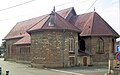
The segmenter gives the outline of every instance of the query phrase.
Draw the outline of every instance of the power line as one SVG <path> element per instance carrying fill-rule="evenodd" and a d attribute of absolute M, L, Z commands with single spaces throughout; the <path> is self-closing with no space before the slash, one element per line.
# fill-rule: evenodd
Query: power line
<path fill-rule="evenodd" d="M 35 0 L 33 0 L 23 3 L 13 6 L 0 10 L 0 11 L 7 10 L 11 8 L 25 4 L 31 2 Z M 0 21 L 4 21 L 16 18 L 23 16 L 29 15 L 27 14 L 28 13 L 14 17 L 9 18 L 1 20 Z M 73 1 L 69 2 L 68 2 L 55 6 L 58 7 L 63 6 L 67 4 L 73 3 Z M 51 7 L 40 10 L 38 11 L 41 11 L 49 9 Z M 90 0 L 86 0 L 84 1 L 79 1 L 82 3 Z M 73 4 L 78 4 L 80 2 L 77 1 Z M 35 12 L 33 12 L 29 13 L 30 14 Z"/>
<path fill-rule="evenodd" d="M 34 1 L 36 0 L 32 0 L 19 4 L 9 7 L 2 9 L 0 11 L 8 10 L 9 9 L 20 6 Z"/>
<path fill-rule="evenodd" d="M 95 0 L 91 6 L 86 10 L 86 12 L 98 1 L 96 0 Z"/>
<path fill-rule="evenodd" d="M 57 6 L 57 7 L 61 6 L 72 3 L 74 2 L 67 2 L 69 3 L 65 3 L 58 5 Z M 83 3 L 87 1 L 88 1 L 90 0 L 87 0 L 78 2 L 77 1 L 73 4 Z M 78 1 L 79 1 L 80 0 L 78 0 Z"/>

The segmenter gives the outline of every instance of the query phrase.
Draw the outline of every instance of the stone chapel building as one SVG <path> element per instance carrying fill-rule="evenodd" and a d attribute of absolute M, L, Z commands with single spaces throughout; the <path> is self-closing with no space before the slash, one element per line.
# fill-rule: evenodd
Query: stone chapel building
<path fill-rule="evenodd" d="M 5 37 L 4 39 L 6 42 L 6 47 L 5 60 L 10 60 L 18 62 L 24 62 L 29 63 L 34 67 L 63 67 L 80 66 L 99 65 L 106 65 L 108 64 L 109 54 L 111 53 L 115 54 L 115 46 L 116 40 L 119 36 L 113 28 L 97 13 L 95 11 L 78 15 L 76 13 L 73 7 L 65 9 L 55 12 L 55 10 L 54 10 L 49 14 L 48 14 L 34 18 L 20 22 L 17 23 Z"/>

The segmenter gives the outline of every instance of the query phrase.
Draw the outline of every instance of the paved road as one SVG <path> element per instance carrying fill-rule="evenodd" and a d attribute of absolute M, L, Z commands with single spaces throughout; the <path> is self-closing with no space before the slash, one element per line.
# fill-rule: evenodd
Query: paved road
<path fill-rule="evenodd" d="M 10 75 L 104 75 L 107 71 L 108 70 L 107 67 L 99 67 L 95 66 L 91 67 L 79 67 L 65 68 L 61 68 L 49 69 L 31 68 L 29 64 L 23 64 L 7 61 L 2 61 L 4 60 L 0 58 L 0 66 L 2 66 L 2 71 L 3 75 L 5 75 L 5 71 L 8 70 L 10 71 Z"/>
<path fill-rule="evenodd" d="M 22 64 L 8 61 L 2 61 L 4 60 L 0 58 L 0 66 L 2 66 L 2 71 L 3 75 L 5 75 L 5 71 L 8 70 L 10 71 L 10 75 L 72 75 L 74 74 L 60 72 L 51 70 L 49 69 L 43 69 L 31 68 L 30 65 L 26 64 Z"/>

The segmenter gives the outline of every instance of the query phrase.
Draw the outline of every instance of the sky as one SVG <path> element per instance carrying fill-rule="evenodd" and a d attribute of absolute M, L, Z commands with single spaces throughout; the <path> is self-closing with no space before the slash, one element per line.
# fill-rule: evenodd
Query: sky
<path fill-rule="evenodd" d="M 26 20 L 32 18 L 40 16 L 45 14 L 49 14 L 53 9 L 53 6 L 55 6 L 56 11 L 58 11 L 66 8 L 73 7 L 74 7 L 76 12 L 78 15 L 81 14 L 91 12 L 95 10 L 113 29 L 120 34 L 120 4 L 119 6 L 120 2 L 119 0 L 1 0 L 0 3 L 0 45 L 2 42 L 2 40 L 8 33 L 16 24 L 18 22 Z M 20 5 L 18 6 L 15 5 Z M 15 7 L 12 6 L 17 6 Z M 22 4 L 24 5 L 21 5 Z"/>

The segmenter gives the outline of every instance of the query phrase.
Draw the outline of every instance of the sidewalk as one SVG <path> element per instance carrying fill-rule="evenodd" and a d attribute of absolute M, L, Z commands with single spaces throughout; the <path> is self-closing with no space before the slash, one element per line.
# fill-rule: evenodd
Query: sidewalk
<path fill-rule="evenodd" d="M 89 67 L 85 66 L 79 66 L 81 67 L 77 67 L 67 68 L 55 68 L 55 70 L 67 71 L 68 72 L 78 73 L 79 75 L 79 73 L 85 75 L 104 75 L 106 72 L 107 74 L 108 68 L 107 66 L 93 66 Z"/>

